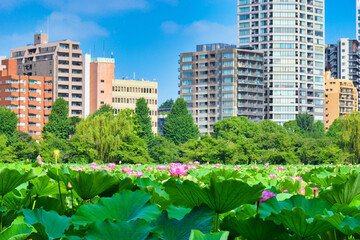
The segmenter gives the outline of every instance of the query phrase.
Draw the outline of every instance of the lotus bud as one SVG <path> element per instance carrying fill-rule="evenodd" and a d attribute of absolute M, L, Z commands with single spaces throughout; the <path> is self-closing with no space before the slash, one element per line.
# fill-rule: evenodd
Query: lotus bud
<path fill-rule="evenodd" d="M 67 187 L 68 189 L 72 189 L 72 186 L 70 182 L 68 182 Z"/>
<path fill-rule="evenodd" d="M 318 187 L 314 187 L 313 189 L 314 193 L 314 197 L 317 198 L 319 195 L 319 191 Z"/>
<path fill-rule="evenodd" d="M 305 195 L 305 188 L 303 187 L 301 187 L 300 191 L 299 189 L 299 194 L 302 195 L 306 196 Z"/>
<path fill-rule="evenodd" d="M 58 159 L 60 156 L 60 151 L 58 150 L 54 150 L 53 158 L 54 157 L 56 159 Z"/>

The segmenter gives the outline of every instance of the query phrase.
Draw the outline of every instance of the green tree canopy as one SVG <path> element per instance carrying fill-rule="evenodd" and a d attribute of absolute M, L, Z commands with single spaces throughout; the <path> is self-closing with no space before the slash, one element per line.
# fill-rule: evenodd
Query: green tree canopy
<path fill-rule="evenodd" d="M 342 119 L 338 118 L 334 120 L 334 121 L 330 126 L 327 132 L 326 131 L 326 136 L 330 138 L 333 143 L 337 143 L 339 140 L 339 134 L 341 130 L 341 120 Z"/>
<path fill-rule="evenodd" d="M 170 112 L 164 125 L 164 137 L 172 141 L 177 144 L 186 142 L 190 139 L 198 139 L 199 133 L 198 127 L 194 123 L 192 115 L 188 112 L 187 107 L 186 101 L 181 98 L 178 98 L 172 108 Z"/>
<path fill-rule="evenodd" d="M 246 117 L 242 116 L 243 117 L 233 117 L 226 119 L 225 119 L 214 124 L 214 136 L 224 138 L 232 141 L 236 141 L 238 139 L 242 137 L 250 138 L 254 136 L 255 134 L 259 132 L 259 127 L 257 124 L 250 121 Z"/>
<path fill-rule="evenodd" d="M 43 131 L 45 138 L 47 133 L 51 133 L 55 135 L 57 137 L 61 139 L 67 139 L 69 136 L 69 131 L 70 123 L 68 115 L 69 113 L 69 109 L 68 102 L 66 101 L 62 98 L 58 98 L 54 103 L 52 106 L 52 110 L 49 116 L 49 120 L 44 126 L 44 127 Z"/>
<path fill-rule="evenodd" d="M 115 113 L 115 109 L 113 109 L 110 105 L 106 104 L 105 104 L 101 106 L 96 112 L 91 115 L 91 117 L 95 117 L 103 114 L 108 113 L 114 114 Z"/>
<path fill-rule="evenodd" d="M 75 146 L 81 147 L 81 151 L 89 155 L 90 159 L 94 159 L 107 162 L 116 162 L 121 161 L 125 163 L 145 163 L 150 161 L 145 141 L 136 135 L 134 129 L 134 123 L 132 119 L 128 114 L 127 111 L 121 111 L 115 116 L 111 113 L 106 113 L 92 118 L 88 118 L 82 121 L 78 124 L 76 133 L 73 137 L 71 141 L 79 143 Z"/>
<path fill-rule="evenodd" d="M 18 131 L 16 131 L 13 136 L 9 139 L 9 143 L 8 144 L 13 148 L 14 156 L 16 159 L 20 161 L 31 160 L 31 161 L 35 160 L 39 153 L 39 144 L 28 134 L 24 132 Z"/>
<path fill-rule="evenodd" d="M 340 128 L 341 130 L 339 134 L 339 143 L 342 148 L 347 152 L 353 156 L 352 159 L 352 163 L 357 163 L 359 162 L 360 152 L 360 116 L 359 112 L 353 112 L 350 114 L 345 116 L 340 119 Z"/>
<path fill-rule="evenodd" d="M 74 116 L 69 118 L 70 123 L 69 130 L 69 134 L 70 136 L 74 135 L 76 131 L 76 127 L 78 123 L 82 120 L 81 118 L 77 116 Z"/>
<path fill-rule="evenodd" d="M 12 136 L 15 132 L 17 128 L 18 119 L 16 114 L 12 111 L 9 109 L 5 109 L 7 108 L 0 107 L 0 135 L 4 135 L 8 138 Z"/>
<path fill-rule="evenodd" d="M 174 101 L 173 99 L 169 99 L 167 100 L 160 105 L 159 109 L 173 108 L 171 107 L 174 105 Z"/>
<path fill-rule="evenodd" d="M 137 133 L 139 137 L 143 138 L 147 141 L 151 141 L 154 137 L 152 130 L 152 127 L 150 114 L 150 110 L 146 101 L 145 98 L 139 98 L 137 101 L 135 110 L 135 114 L 134 119 L 135 117 L 135 123 L 138 129 Z"/>

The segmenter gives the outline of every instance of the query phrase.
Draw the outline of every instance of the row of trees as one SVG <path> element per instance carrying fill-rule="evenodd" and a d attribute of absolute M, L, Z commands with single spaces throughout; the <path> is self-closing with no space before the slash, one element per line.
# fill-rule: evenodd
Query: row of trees
<path fill-rule="evenodd" d="M 160 163 L 181 161 L 186 162 L 193 161 L 230 164 L 259 163 L 270 163 L 285 164 L 303 163 L 310 164 L 329 163 L 358 162 L 360 154 L 360 114 L 356 112 L 335 121 L 326 134 L 323 123 L 319 121 L 314 123 L 313 117 L 308 114 L 299 114 L 295 121 L 290 121 L 281 126 L 268 120 L 257 123 L 253 123 L 244 117 L 235 117 L 223 120 L 214 124 L 214 133 L 210 136 L 200 136 L 198 129 L 186 107 L 186 102 L 182 99 L 177 99 L 175 103 L 171 100 L 167 101 L 163 108 L 171 108 L 167 121 L 164 127 L 164 137 L 154 135 L 152 131 L 150 112 L 145 99 L 141 98 L 137 102 L 135 111 L 125 110 L 114 115 L 114 109 L 107 105 L 102 106 L 98 111 L 84 119 L 76 117 L 68 117 L 68 104 L 65 100 L 60 98 L 53 105 L 52 111 L 42 133 L 43 139 L 35 141 L 28 134 L 16 131 L 17 121 L 16 114 L 7 109 L 0 108 L 0 160 L 9 162 L 30 160 L 34 161 L 39 153 L 44 161 L 52 161 L 53 150 L 59 149 L 64 162 L 88 163 L 93 161 L 104 162 L 143 163 L 155 162 Z"/>

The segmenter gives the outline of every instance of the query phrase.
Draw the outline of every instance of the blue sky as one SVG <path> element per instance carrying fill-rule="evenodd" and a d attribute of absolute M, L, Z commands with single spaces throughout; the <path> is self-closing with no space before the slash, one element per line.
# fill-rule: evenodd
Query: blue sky
<path fill-rule="evenodd" d="M 80 41 L 83 52 L 94 54 L 95 48 L 95 56 L 102 56 L 104 41 L 107 58 L 113 51 L 116 61 L 116 78 L 127 77 L 131 79 L 135 71 L 136 78 L 155 79 L 159 82 L 159 103 L 169 98 L 176 98 L 178 89 L 178 53 L 194 51 L 196 44 L 217 42 L 236 43 L 236 0 L 0 0 L 0 56 L 9 56 L 11 48 L 33 43 L 33 33 L 41 31 L 45 32 L 49 28 L 50 41 L 65 39 Z M 341 4 L 335 0 L 326 0 L 326 43 L 334 43 L 339 37 L 355 38 L 356 29 L 355 0 L 342 0 Z"/>

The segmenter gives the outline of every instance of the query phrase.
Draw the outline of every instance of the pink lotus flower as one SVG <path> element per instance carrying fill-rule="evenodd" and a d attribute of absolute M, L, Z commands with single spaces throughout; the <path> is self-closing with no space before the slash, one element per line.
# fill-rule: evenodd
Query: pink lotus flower
<path fill-rule="evenodd" d="M 271 164 L 267 163 L 263 165 L 265 166 L 266 167 L 267 167 Z"/>
<path fill-rule="evenodd" d="M 148 167 L 147 166 L 146 171 L 152 171 L 153 169 L 153 167 Z"/>
<path fill-rule="evenodd" d="M 278 170 L 284 170 L 284 168 L 285 167 L 281 166 L 276 169 Z"/>
<path fill-rule="evenodd" d="M 196 161 L 195 160 L 194 165 L 200 165 L 200 162 Z"/>
<path fill-rule="evenodd" d="M 135 173 L 135 176 L 138 177 L 142 177 L 143 175 L 144 174 L 140 171 L 139 171 Z"/>
<path fill-rule="evenodd" d="M 37 157 L 38 161 L 38 165 L 42 166 L 43 164 L 44 166 L 44 163 L 41 158 L 41 155 L 38 155 Z"/>
<path fill-rule="evenodd" d="M 302 186 L 300 190 L 299 191 L 300 196 L 301 195 L 305 195 L 305 188 L 303 187 Z"/>
<path fill-rule="evenodd" d="M 122 170 L 124 173 L 133 172 L 133 169 L 126 166 L 125 165 L 122 169 Z"/>
<path fill-rule="evenodd" d="M 267 199 L 278 196 L 270 191 L 263 191 L 262 195 L 263 197 L 260 201 L 260 203 L 264 203 Z"/>
<path fill-rule="evenodd" d="M 298 176 L 294 178 L 298 181 L 303 181 L 303 179 L 299 176 Z"/>
<path fill-rule="evenodd" d="M 189 162 L 188 165 L 193 165 L 193 162 Z"/>
<path fill-rule="evenodd" d="M 315 198 L 319 196 L 319 191 L 318 187 L 314 187 L 313 190 L 314 192 L 314 196 Z"/>
<path fill-rule="evenodd" d="M 289 191 L 286 189 L 285 188 L 283 192 L 287 193 Z"/>
<path fill-rule="evenodd" d="M 110 169 L 116 168 L 116 164 L 114 163 L 109 163 L 108 166 Z"/>
<path fill-rule="evenodd" d="M 136 164 L 136 167 L 138 167 L 142 165 L 143 164 Z"/>
<path fill-rule="evenodd" d="M 179 163 L 180 164 L 172 165 L 170 168 L 170 174 L 173 176 L 178 176 L 180 175 L 185 176 L 187 174 L 188 168 L 187 170 L 187 165 L 183 165 Z"/>
<path fill-rule="evenodd" d="M 277 175 L 273 174 L 270 174 L 269 177 L 275 179 L 277 178 Z"/>

